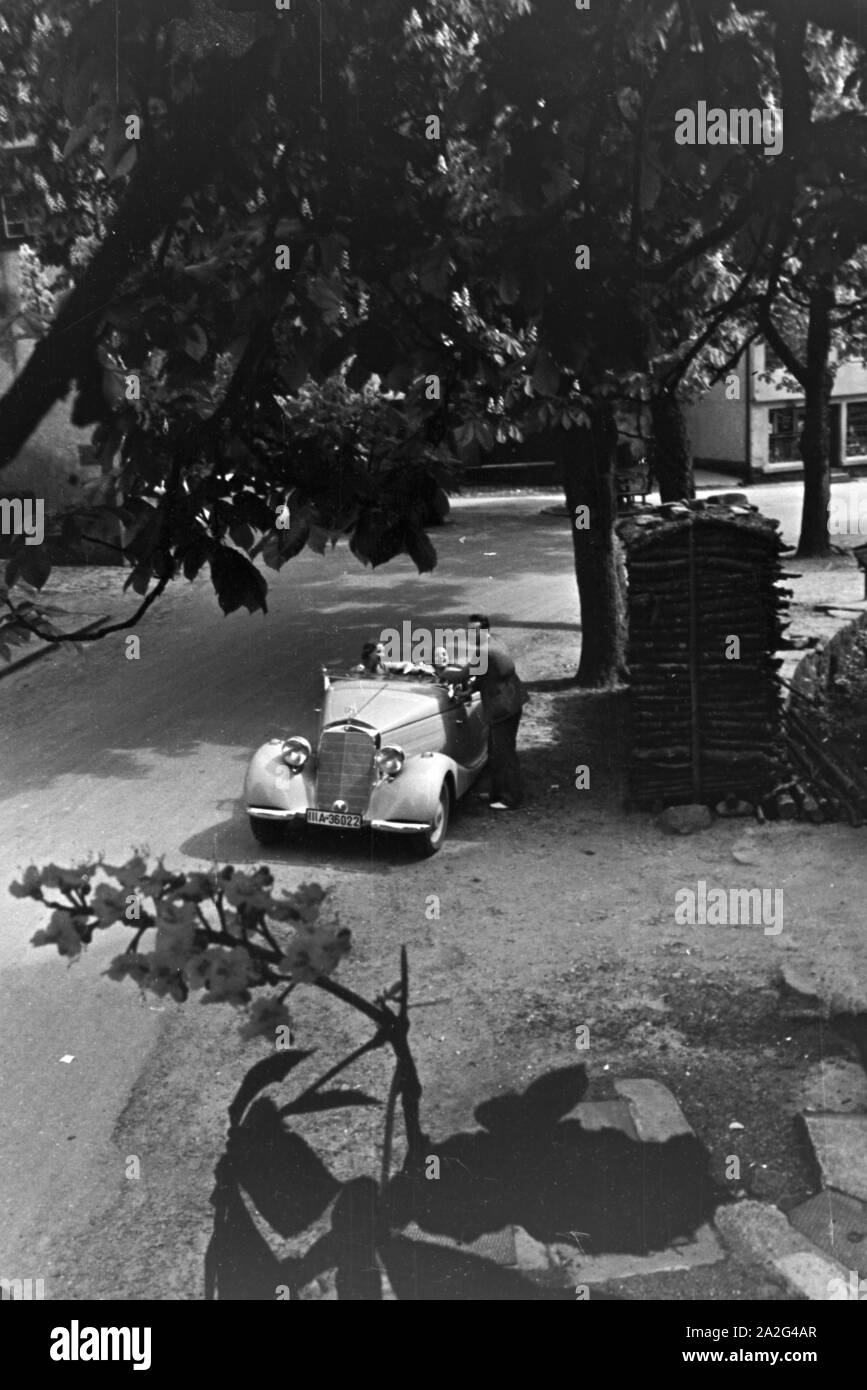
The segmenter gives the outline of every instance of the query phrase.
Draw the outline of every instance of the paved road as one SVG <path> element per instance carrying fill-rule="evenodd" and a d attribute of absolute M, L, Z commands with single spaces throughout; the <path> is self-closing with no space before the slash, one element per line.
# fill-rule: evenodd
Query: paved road
<path fill-rule="evenodd" d="M 867 478 L 855 478 L 833 486 L 830 519 L 832 541 L 847 545 L 867 542 Z M 745 489 L 752 502 L 768 515 L 779 519 L 787 542 L 796 544 L 800 528 L 802 501 L 802 486 L 797 483 L 765 484 Z"/>
<path fill-rule="evenodd" d="M 419 577 L 406 559 L 376 574 L 361 569 L 343 545 L 323 558 L 305 554 L 272 579 L 269 616 L 222 616 L 207 582 L 181 586 L 142 626 L 140 660 L 126 660 L 123 633 L 85 652 L 51 656 L 0 683 L 0 746 L 4 776 L 0 796 L 0 890 L 29 861 L 68 864 L 96 850 L 117 863 L 139 844 L 167 854 L 170 864 L 260 861 L 238 801 L 250 749 L 277 731 L 311 731 L 321 662 L 354 660 L 364 638 L 404 619 L 453 626 L 475 608 L 510 620 L 510 641 L 519 651 L 527 628 L 578 622 L 567 523 L 539 515 L 539 503 L 529 500 L 457 508 L 454 523 L 434 535 L 441 560 L 433 575 Z M 53 954 L 26 944 L 42 921 L 36 907 L 1 893 L 0 965 L 0 1276 L 39 1277 L 39 1268 L 17 1268 L 31 1250 L 34 1225 L 48 1227 L 63 1215 L 99 1210 L 105 1183 L 102 1155 L 150 1050 L 159 1048 L 161 1015 L 100 974 L 123 940 L 116 931 L 70 970 Z"/>

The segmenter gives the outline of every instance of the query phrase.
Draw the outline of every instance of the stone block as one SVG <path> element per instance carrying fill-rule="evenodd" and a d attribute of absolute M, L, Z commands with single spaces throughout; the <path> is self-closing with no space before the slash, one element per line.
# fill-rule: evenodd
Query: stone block
<path fill-rule="evenodd" d="M 574 1247 L 559 1243 L 552 1247 L 562 1267 L 567 1270 L 574 1283 L 591 1285 L 649 1275 L 682 1271 L 719 1262 L 725 1257 L 725 1253 L 711 1225 L 705 1225 L 698 1229 L 693 1239 L 661 1251 L 646 1255 L 627 1253 L 602 1254 L 595 1256 L 584 1255 Z"/>
<path fill-rule="evenodd" d="M 692 1135 L 693 1131 L 671 1092 L 659 1081 L 644 1079 L 625 1079 L 614 1082 L 618 1095 L 628 1101 L 633 1123 L 638 1137 L 643 1142 L 663 1143 L 679 1135 Z"/>
<path fill-rule="evenodd" d="M 629 1138 L 637 1141 L 639 1136 L 633 1120 L 631 1107 L 626 1099 L 617 1100 L 580 1102 L 568 1115 L 569 1120 L 578 1120 L 585 1131 L 597 1132 L 609 1129 L 617 1129 Z"/>
<path fill-rule="evenodd" d="M 831 1189 L 812 1197 L 787 1214 L 792 1226 L 803 1234 L 816 1246 L 848 1268 L 856 1270 L 861 1278 L 867 1278 L 867 1205 Z"/>
<path fill-rule="evenodd" d="M 821 1171 L 823 1186 L 836 1189 L 862 1201 L 867 1201 L 867 1115 L 822 1113 L 806 1113 L 802 1117 Z"/>
<path fill-rule="evenodd" d="M 808 1070 L 802 1089 L 802 1102 L 805 1110 L 821 1112 L 854 1113 L 867 1113 L 867 1075 L 861 1065 L 843 1058 L 833 1057 L 815 1064 Z"/>
<path fill-rule="evenodd" d="M 772 1206 L 752 1200 L 718 1208 L 715 1218 L 716 1228 L 725 1245 L 742 1260 L 759 1263 L 783 1281 L 789 1290 L 798 1297 L 815 1301 L 834 1301 L 839 1280 L 848 1281 L 848 1271 L 840 1262 L 826 1255 L 803 1234 L 790 1225 L 783 1213 Z"/>

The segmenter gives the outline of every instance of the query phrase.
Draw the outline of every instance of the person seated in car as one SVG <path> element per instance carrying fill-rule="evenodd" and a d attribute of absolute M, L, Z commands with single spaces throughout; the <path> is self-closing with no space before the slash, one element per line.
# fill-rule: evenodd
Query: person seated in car
<path fill-rule="evenodd" d="M 382 642 L 366 642 L 362 649 L 360 665 L 353 669 L 353 674 L 380 679 L 386 679 L 396 676 L 410 677 L 431 674 L 431 668 L 424 665 L 410 662 L 397 662 L 387 661 L 384 656 L 384 646 Z"/>
<path fill-rule="evenodd" d="M 437 647 L 433 655 L 433 669 L 435 677 L 439 684 L 444 685 L 452 689 L 466 689 L 470 679 L 470 672 L 467 664 L 460 664 L 452 662 L 445 647 Z"/>

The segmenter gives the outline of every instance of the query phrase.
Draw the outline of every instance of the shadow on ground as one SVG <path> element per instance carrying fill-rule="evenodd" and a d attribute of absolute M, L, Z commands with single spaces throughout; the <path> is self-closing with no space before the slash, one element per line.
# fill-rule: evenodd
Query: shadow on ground
<path fill-rule="evenodd" d="M 382 1269 L 398 1300 L 562 1300 L 576 1297 L 572 1277 L 555 1271 L 540 1281 L 442 1241 L 467 1243 L 517 1224 L 542 1243 L 567 1242 L 578 1232 L 587 1256 L 627 1252 L 642 1256 L 690 1239 L 727 1195 L 708 1176 L 708 1152 L 693 1135 L 682 1135 L 662 1143 L 641 1143 L 616 1130 L 589 1131 L 569 1115 L 587 1090 L 585 1068 L 575 1066 L 543 1074 L 521 1094 L 504 1094 L 479 1103 L 474 1113 L 480 1129 L 428 1143 L 423 1174 L 398 1173 L 383 1190 L 369 1177 L 340 1184 L 270 1098 L 255 1098 L 242 1124 L 236 1110 L 227 1148 L 217 1167 L 214 1232 L 206 1259 L 206 1298 L 224 1300 L 297 1299 L 314 1280 L 336 1271 L 337 1298 L 374 1302 L 382 1299 Z M 252 1218 L 247 1201 L 276 1236 L 290 1241 L 317 1224 L 321 1232 L 301 1255 L 279 1259 Z M 248 1095 L 261 1089 L 249 1073 Z M 330 1207 L 330 1226 L 320 1224 Z"/>

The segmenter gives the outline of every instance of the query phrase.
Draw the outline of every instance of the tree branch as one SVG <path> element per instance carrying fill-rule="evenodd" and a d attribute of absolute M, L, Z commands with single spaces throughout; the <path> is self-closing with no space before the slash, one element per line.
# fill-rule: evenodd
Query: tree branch
<path fill-rule="evenodd" d="M 16 620 L 42 641 L 56 645 L 73 642 L 77 643 L 101 640 L 111 634 L 134 627 L 149 608 L 164 591 L 173 575 L 167 575 L 158 581 L 157 585 L 144 599 L 135 613 L 130 619 L 91 631 L 80 629 L 71 633 L 59 634 L 46 633 L 28 621 L 8 598 L 4 598 L 4 602 L 14 615 Z"/>

